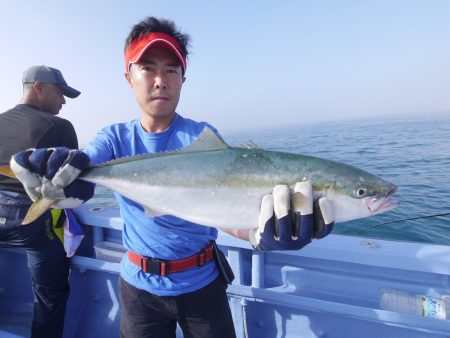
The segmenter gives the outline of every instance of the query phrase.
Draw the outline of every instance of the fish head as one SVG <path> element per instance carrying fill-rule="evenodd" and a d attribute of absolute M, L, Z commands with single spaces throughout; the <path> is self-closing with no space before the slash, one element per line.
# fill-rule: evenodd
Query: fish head
<path fill-rule="evenodd" d="M 397 186 L 374 175 L 356 168 L 350 167 L 349 172 L 344 175 L 338 175 L 334 178 L 333 183 L 329 185 L 324 189 L 320 190 L 317 197 L 326 196 L 333 206 L 336 222 L 343 222 L 367 217 L 386 212 L 391 210 L 398 206 L 399 202 L 392 200 L 392 195 L 398 190 Z"/>

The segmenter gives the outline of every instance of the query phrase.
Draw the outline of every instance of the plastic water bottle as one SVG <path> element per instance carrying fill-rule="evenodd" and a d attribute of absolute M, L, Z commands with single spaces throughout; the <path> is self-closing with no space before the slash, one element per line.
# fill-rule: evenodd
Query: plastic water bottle
<path fill-rule="evenodd" d="M 450 320 L 450 295 L 444 295 L 440 298 L 431 297 L 426 295 L 414 295 L 401 291 L 389 289 L 382 289 L 380 297 L 380 308 L 384 310 L 427 317 Z"/>

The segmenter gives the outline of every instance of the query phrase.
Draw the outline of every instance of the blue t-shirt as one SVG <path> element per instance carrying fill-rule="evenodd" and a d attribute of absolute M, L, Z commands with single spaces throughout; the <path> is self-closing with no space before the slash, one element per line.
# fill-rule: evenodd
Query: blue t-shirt
<path fill-rule="evenodd" d="M 116 194 L 124 224 L 123 233 L 123 241 L 125 248 L 144 256 L 165 260 L 175 260 L 190 256 L 204 249 L 210 241 L 217 238 L 217 229 L 192 223 L 173 216 L 148 217 L 143 206 L 117 193 Z M 146 132 L 142 127 L 139 119 L 124 123 L 114 124 L 101 130 L 90 144 L 83 151 L 87 153 L 91 160 L 92 165 L 126 156 L 158 152 L 182 148 L 187 146 L 195 140 L 206 126 L 217 132 L 215 128 L 204 122 L 196 122 L 176 114 L 169 128 L 163 132 L 153 133 Z M 126 254 L 121 264 L 121 277 L 130 284 L 136 287 L 161 296 L 172 296 L 195 291 L 207 285 L 219 275 L 213 260 L 201 267 L 170 274 L 165 277 L 144 272 L 137 266 L 129 261 Z"/>

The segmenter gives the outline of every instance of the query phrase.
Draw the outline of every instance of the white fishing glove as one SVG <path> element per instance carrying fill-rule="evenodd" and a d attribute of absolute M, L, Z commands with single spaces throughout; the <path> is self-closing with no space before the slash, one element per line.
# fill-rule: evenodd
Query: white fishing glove
<path fill-rule="evenodd" d="M 297 182 L 294 188 L 294 192 L 291 196 L 291 191 L 287 185 L 277 185 L 273 190 L 273 194 L 264 195 L 262 202 L 258 228 L 250 229 L 250 242 L 255 249 L 263 251 L 278 250 L 295 250 L 300 249 L 312 241 L 313 238 L 322 238 L 331 233 L 334 223 L 334 212 L 331 204 L 325 196 L 314 202 L 312 186 L 309 182 Z"/>
<path fill-rule="evenodd" d="M 33 201 L 41 197 L 58 201 L 52 207 L 61 209 L 66 208 L 76 208 L 84 202 L 92 197 L 94 192 L 94 184 L 76 179 L 83 169 L 89 166 L 89 157 L 83 152 L 79 150 L 72 150 L 62 147 L 50 148 L 30 149 L 16 153 L 11 157 L 10 166 L 16 176 L 23 185 L 26 192 Z"/>

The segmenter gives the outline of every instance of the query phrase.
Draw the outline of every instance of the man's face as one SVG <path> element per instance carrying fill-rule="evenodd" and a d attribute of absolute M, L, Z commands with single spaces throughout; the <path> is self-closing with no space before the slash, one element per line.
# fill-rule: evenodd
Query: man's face
<path fill-rule="evenodd" d="M 175 113 L 176 108 L 179 101 L 182 86 L 184 79 L 182 73 L 182 69 L 175 55 L 163 48 L 155 47 L 146 51 L 138 64 L 132 64 L 129 72 L 126 77 L 134 93 L 141 110 L 142 117 L 151 119 L 156 122 L 171 119 Z"/>
<path fill-rule="evenodd" d="M 66 103 L 62 90 L 56 86 L 57 85 L 40 83 L 40 108 L 45 111 L 52 113 L 52 114 L 57 115 L 61 109 L 62 105 Z"/>

